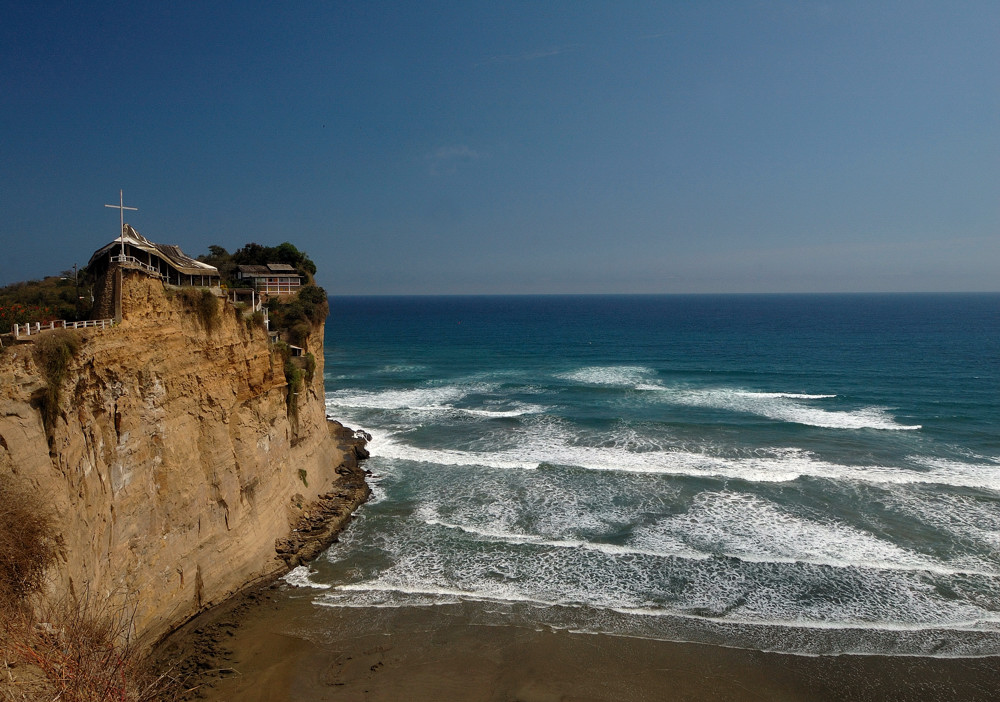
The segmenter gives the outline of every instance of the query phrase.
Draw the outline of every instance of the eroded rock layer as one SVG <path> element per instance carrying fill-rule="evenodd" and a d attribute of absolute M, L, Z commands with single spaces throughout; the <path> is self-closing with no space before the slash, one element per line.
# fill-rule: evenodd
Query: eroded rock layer
<path fill-rule="evenodd" d="M 306 349 L 315 359 L 315 370 L 290 400 L 281 357 L 273 353 L 265 331 L 247 323 L 232 306 L 219 300 L 215 316 L 199 311 L 196 299 L 137 273 L 126 272 L 121 282 L 123 322 L 110 330 L 78 332 L 82 341 L 60 379 L 58 408 L 45 423 L 42 408 L 49 384 L 32 344 L 19 345 L 0 353 L 0 471 L 12 471 L 46 495 L 59 517 L 62 559 L 50 578 L 52 593 L 125 600 L 135 609 L 135 631 L 149 642 L 199 611 L 254 581 L 287 568 L 292 527 L 321 509 L 320 497 L 337 500 L 336 513 L 342 520 L 368 494 L 356 465 L 365 441 L 326 419 L 323 392 L 322 324 L 312 330 Z"/>

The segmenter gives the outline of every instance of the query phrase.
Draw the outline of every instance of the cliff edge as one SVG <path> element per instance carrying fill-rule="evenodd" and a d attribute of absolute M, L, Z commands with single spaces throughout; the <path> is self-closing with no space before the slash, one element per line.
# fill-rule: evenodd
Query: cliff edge
<path fill-rule="evenodd" d="M 63 369 L 55 377 L 34 344 L 17 345 L 0 353 L 0 471 L 12 472 L 46 497 L 57 516 L 60 557 L 47 576 L 50 595 L 122 599 L 135 609 L 134 632 L 148 644 L 200 611 L 253 582 L 285 570 L 303 544 L 302 525 L 316 526 L 316 517 L 345 519 L 368 494 L 357 460 L 366 456 L 363 439 L 325 417 L 323 380 L 323 324 L 314 325 L 304 345 L 313 358 L 294 389 L 286 381 L 283 358 L 275 353 L 265 332 L 220 298 L 204 303 L 188 290 L 167 288 L 161 281 L 125 270 L 121 279 L 122 322 L 109 330 L 80 330 Z"/>

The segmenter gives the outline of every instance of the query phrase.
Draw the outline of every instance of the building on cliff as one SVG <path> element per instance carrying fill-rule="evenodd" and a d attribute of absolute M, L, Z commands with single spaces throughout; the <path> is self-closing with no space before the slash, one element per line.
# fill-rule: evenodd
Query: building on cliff
<path fill-rule="evenodd" d="M 216 267 L 189 257 L 177 246 L 156 243 L 139 234 L 130 224 L 123 223 L 121 236 L 96 251 L 88 263 L 88 269 L 98 281 L 95 305 L 92 315 L 96 318 L 108 318 L 121 319 L 121 271 L 132 270 L 160 280 L 166 285 L 203 287 L 220 290 L 221 276 Z"/>
<path fill-rule="evenodd" d="M 259 294 L 268 295 L 287 295 L 297 293 L 302 284 L 302 277 L 294 267 L 288 264 L 276 263 L 269 263 L 265 265 L 238 265 L 237 275 L 239 279 L 247 281 L 256 289 Z"/>
<path fill-rule="evenodd" d="M 220 287 L 220 275 L 218 269 L 213 266 L 194 259 L 184 254 L 178 246 L 155 243 L 140 234 L 130 225 L 126 223 L 123 227 L 122 236 L 109 243 L 95 252 L 88 263 L 88 269 L 98 275 L 108 270 L 112 265 L 139 270 L 162 280 L 168 284 L 180 286 Z"/>

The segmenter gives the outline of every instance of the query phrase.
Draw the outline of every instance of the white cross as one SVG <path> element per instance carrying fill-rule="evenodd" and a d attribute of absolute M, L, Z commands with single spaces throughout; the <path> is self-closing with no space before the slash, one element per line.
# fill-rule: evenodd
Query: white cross
<path fill-rule="evenodd" d="M 110 205 L 106 204 L 105 207 L 114 208 L 119 209 L 121 222 L 119 239 L 121 243 L 121 256 L 125 257 L 124 238 L 124 210 L 130 210 L 137 211 L 138 208 L 132 207 L 127 207 L 123 205 L 123 193 L 120 189 L 120 205 Z"/>

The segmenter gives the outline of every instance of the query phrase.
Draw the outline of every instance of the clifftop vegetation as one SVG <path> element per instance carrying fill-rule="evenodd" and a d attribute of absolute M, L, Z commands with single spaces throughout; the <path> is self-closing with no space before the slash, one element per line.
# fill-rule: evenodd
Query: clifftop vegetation
<path fill-rule="evenodd" d="M 242 287 L 246 283 L 236 278 L 239 265 L 265 265 L 269 263 L 283 263 L 293 266 L 306 280 L 295 297 L 282 300 L 276 297 L 269 298 L 267 305 L 272 329 L 284 331 L 290 344 L 300 345 L 310 332 L 311 327 L 325 320 L 329 310 L 326 292 L 320 287 L 315 285 L 313 277 L 317 269 L 315 263 L 305 254 L 288 241 L 274 247 L 265 246 L 255 243 L 249 243 L 230 254 L 225 248 L 217 245 L 208 246 L 211 254 L 200 256 L 199 260 L 214 266 L 219 270 L 223 283 L 231 287 Z"/>
<path fill-rule="evenodd" d="M 281 263 L 291 265 L 311 284 L 317 269 L 315 264 L 305 253 L 300 251 L 291 243 L 285 242 L 275 247 L 264 246 L 256 243 L 249 243 L 230 254 L 225 248 L 217 245 L 208 246 L 210 254 L 199 256 L 198 260 L 214 266 L 219 270 L 223 283 L 233 287 L 239 287 L 240 283 L 236 276 L 238 265 L 265 265 L 269 263 Z"/>
<path fill-rule="evenodd" d="M 0 288 L 0 331 L 9 332 L 13 324 L 23 324 L 29 322 L 44 322 L 61 319 L 72 321 L 88 319 L 91 311 L 91 284 L 84 271 L 65 270 L 58 276 L 50 276 L 40 280 L 33 280 L 16 283 Z"/>

